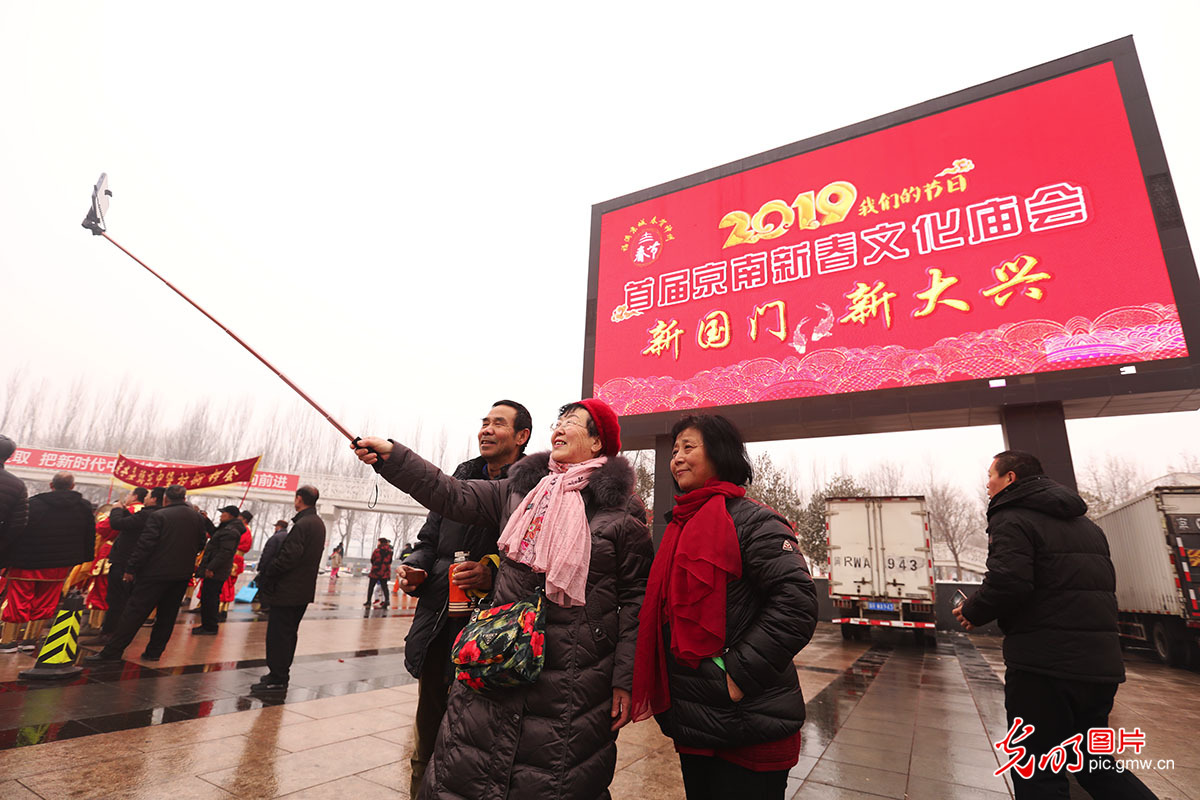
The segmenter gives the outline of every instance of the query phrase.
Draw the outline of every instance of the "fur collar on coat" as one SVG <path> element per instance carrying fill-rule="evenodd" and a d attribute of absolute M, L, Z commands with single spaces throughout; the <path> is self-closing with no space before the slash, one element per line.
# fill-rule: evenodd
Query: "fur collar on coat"
<path fill-rule="evenodd" d="M 632 465 L 621 455 L 611 458 L 592 474 L 585 493 L 601 508 L 624 508 L 637 483 Z M 508 472 L 512 488 L 522 496 L 528 494 L 549 471 L 550 451 L 528 455 L 513 465 Z"/>

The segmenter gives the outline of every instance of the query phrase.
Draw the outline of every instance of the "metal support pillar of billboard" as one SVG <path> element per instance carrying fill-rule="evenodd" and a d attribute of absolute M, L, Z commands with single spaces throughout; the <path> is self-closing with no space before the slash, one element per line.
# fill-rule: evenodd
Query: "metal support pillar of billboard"
<path fill-rule="evenodd" d="M 668 435 L 656 435 L 655 440 L 654 484 L 653 507 L 654 517 L 651 529 L 653 544 L 656 550 L 661 542 L 667 525 L 665 514 L 673 507 L 675 487 L 670 470 L 671 452 L 675 441 Z"/>
<path fill-rule="evenodd" d="M 1061 402 L 1047 402 L 1026 405 L 1004 406 L 1000 412 L 1005 448 L 1025 451 L 1036 455 L 1041 462 L 1046 474 L 1054 480 L 1077 491 L 1076 480 L 1065 421 L 1065 415 Z"/>

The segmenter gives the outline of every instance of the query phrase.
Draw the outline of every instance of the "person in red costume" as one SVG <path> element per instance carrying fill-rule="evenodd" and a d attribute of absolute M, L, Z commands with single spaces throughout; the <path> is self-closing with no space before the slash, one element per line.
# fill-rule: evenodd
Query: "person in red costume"
<path fill-rule="evenodd" d="M 249 528 L 254 515 L 250 512 L 243 510 L 239 515 L 246 528 L 240 539 L 234 559 L 233 567 L 220 595 L 220 621 L 226 621 L 227 613 L 236 596 L 238 577 L 245 571 L 245 560 L 244 555 L 253 547 L 253 536 Z"/>
<path fill-rule="evenodd" d="M 89 611 L 88 628 L 93 631 L 99 631 L 108 608 L 107 594 L 110 568 L 109 555 L 118 532 L 113 529 L 109 523 L 109 516 L 112 506 L 107 504 L 96 511 L 96 534 L 95 557 L 90 570 L 91 577 L 86 592 L 85 603 Z"/>

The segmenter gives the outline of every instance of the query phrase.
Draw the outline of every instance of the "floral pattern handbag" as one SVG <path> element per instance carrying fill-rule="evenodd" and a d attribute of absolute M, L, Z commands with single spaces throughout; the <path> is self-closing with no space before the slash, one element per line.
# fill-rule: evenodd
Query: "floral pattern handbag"
<path fill-rule="evenodd" d="M 541 589 L 524 599 L 488 608 L 477 609 L 450 649 L 456 679 L 477 691 L 515 687 L 535 682 L 544 665 L 545 611 L 546 600 Z"/>

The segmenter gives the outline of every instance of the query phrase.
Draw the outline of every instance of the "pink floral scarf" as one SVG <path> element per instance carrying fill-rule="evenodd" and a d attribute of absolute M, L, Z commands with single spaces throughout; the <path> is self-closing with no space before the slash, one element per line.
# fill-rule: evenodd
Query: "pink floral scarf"
<path fill-rule="evenodd" d="M 588 484 L 592 473 L 608 461 L 606 455 L 578 463 L 564 464 L 549 458 L 550 472 L 524 497 L 522 510 L 510 517 L 499 539 L 499 548 L 510 558 L 546 575 L 546 595 L 549 600 L 564 607 L 584 605 L 591 552 L 591 536 L 581 492 Z"/>

